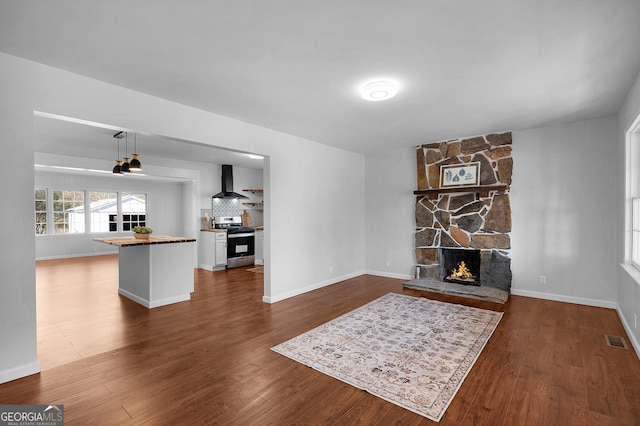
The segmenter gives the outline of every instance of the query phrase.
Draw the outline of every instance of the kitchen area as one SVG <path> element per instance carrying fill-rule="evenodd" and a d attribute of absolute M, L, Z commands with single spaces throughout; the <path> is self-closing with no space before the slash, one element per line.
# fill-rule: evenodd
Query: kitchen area
<path fill-rule="evenodd" d="M 264 264 L 264 158 L 258 155 L 222 149 L 193 142 L 155 135 L 128 133 L 128 138 L 119 139 L 114 135 L 123 134 L 108 127 L 81 124 L 56 117 L 37 116 L 35 120 L 36 148 L 34 173 L 36 189 L 50 194 L 55 190 L 82 191 L 93 218 L 100 214 L 97 209 L 103 207 L 95 203 L 88 204 L 92 194 L 106 192 L 117 194 L 120 208 L 125 208 L 124 201 L 128 193 L 142 194 L 146 200 L 144 207 L 148 226 L 152 227 L 154 235 L 175 235 L 196 240 L 192 266 L 210 271 Z M 113 254 L 118 252 L 118 247 L 96 243 L 96 238 L 112 238 L 131 237 L 131 233 L 118 227 L 112 230 L 95 232 L 89 223 L 89 214 L 81 231 L 61 233 L 54 232 L 52 227 L 36 238 L 36 260 L 43 260 Z M 121 176 L 112 176 L 113 157 L 124 156 L 133 151 L 132 141 L 137 142 L 137 149 L 143 164 L 142 171 Z M 77 168 L 79 161 L 87 166 L 83 169 Z"/>
<path fill-rule="evenodd" d="M 234 190 L 234 173 L 232 165 L 221 165 L 220 187 L 221 191 L 211 196 L 211 208 L 201 209 L 200 223 L 201 227 L 198 248 L 198 268 L 213 271 L 260 265 L 264 264 L 264 240 L 263 189 L 256 186 Z"/>

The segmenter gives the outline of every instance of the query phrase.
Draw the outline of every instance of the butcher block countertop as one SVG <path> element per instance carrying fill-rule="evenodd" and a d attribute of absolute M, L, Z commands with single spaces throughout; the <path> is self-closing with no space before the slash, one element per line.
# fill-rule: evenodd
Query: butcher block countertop
<path fill-rule="evenodd" d="M 178 237 L 168 236 L 152 236 L 147 239 L 137 239 L 133 237 L 123 237 L 101 238 L 95 238 L 94 241 L 96 241 L 112 245 L 122 247 L 141 245 L 165 244 L 172 243 L 195 242 L 195 238 Z"/>
<path fill-rule="evenodd" d="M 207 229 L 201 229 L 202 232 L 211 232 L 226 233 L 227 231 L 226 229 L 222 229 L 211 228 Z"/>

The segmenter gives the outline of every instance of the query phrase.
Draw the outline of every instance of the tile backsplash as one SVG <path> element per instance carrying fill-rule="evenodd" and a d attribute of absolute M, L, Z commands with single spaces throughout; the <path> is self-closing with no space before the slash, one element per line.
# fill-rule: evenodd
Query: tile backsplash
<path fill-rule="evenodd" d="M 203 218 L 207 216 L 211 222 L 213 217 L 222 216 L 241 216 L 245 210 L 250 214 L 252 222 L 252 226 L 256 227 L 264 225 L 263 209 L 248 208 L 242 205 L 240 200 L 234 199 L 214 199 L 212 205 L 212 209 L 201 209 L 200 217 Z"/>

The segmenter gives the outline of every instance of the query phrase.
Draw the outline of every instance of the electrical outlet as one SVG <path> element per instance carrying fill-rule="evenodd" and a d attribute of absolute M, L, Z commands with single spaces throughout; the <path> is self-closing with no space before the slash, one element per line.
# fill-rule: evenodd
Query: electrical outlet
<path fill-rule="evenodd" d="M 548 284 L 547 283 L 547 276 L 545 275 L 540 275 L 539 278 L 539 284 L 544 285 Z"/>
<path fill-rule="evenodd" d="M 386 266 L 388 269 L 391 265 L 391 264 L 390 260 L 387 260 L 386 262 Z"/>
<path fill-rule="evenodd" d="M 637 314 L 634 314 L 634 329 L 637 329 Z"/>
<path fill-rule="evenodd" d="M 334 268 L 333 266 L 329 266 L 329 272 L 330 274 L 333 273 Z"/>

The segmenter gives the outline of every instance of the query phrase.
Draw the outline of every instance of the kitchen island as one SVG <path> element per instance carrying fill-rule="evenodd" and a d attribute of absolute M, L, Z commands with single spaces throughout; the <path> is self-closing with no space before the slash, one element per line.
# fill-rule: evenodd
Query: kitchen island
<path fill-rule="evenodd" d="M 118 293 L 148 308 L 153 308 L 183 301 L 190 300 L 191 294 L 194 290 L 194 271 L 195 239 L 191 238 L 164 236 L 149 236 L 148 240 L 131 237 L 96 238 L 95 241 L 119 247 L 119 276 Z"/>

